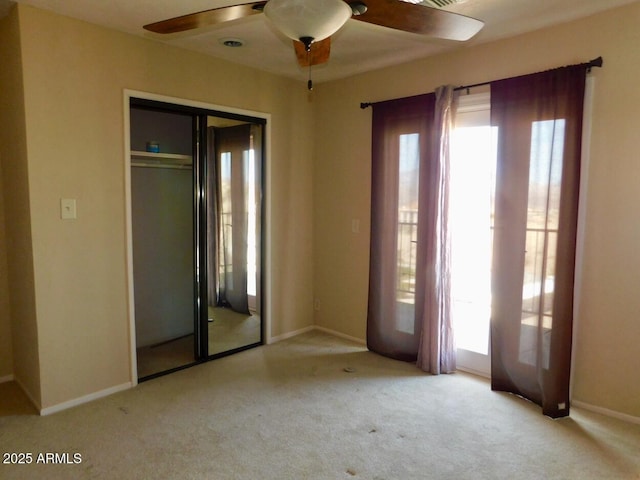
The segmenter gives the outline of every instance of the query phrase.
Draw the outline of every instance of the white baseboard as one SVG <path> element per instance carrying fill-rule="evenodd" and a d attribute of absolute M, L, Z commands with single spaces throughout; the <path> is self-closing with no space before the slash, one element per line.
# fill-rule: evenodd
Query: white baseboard
<path fill-rule="evenodd" d="M 280 341 L 300 335 L 312 331 L 319 331 L 341 338 L 348 340 L 361 345 L 366 345 L 366 341 L 362 339 L 345 334 L 328 328 L 322 327 L 315 325 L 306 327 L 277 336 L 271 338 L 269 343 L 276 343 Z"/>
<path fill-rule="evenodd" d="M 473 369 L 470 368 L 457 366 L 456 370 L 470 374 L 490 380 L 490 374 L 488 374 L 482 371 Z"/>
<path fill-rule="evenodd" d="M 12 374 L 8 375 L 0 377 L 0 383 L 4 383 L 14 381 L 14 376 L 15 375 Z"/>
<path fill-rule="evenodd" d="M 270 338 L 268 343 L 271 344 L 293 337 L 297 336 L 301 334 L 306 333 L 312 330 L 314 330 L 315 326 L 309 326 L 293 331 L 289 332 L 276 336 Z"/>
<path fill-rule="evenodd" d="M 44 416 L 59 412 L 73 407 L 99 399 L 133 387 L 131 381 L 123 384 L 115 386 L 81 397 L 74 399 L 49 407 L 39 409 L 42 416 Z"/>
<path fill-rule="evenodd" d="M 366 345 L 366 340 L 351 336 L 334 330 L 316 325 L 314 329 L 334 336 L 348 340 L 361 345 Z"/>
<path fill-rule="evenodd" d="M 610 417 L 622 420 L 628 422 L 636 424 L 640 424 L 640 417 L 633 416 L 612 410 L 606 408 L 593 405 L 580 401 L 572 400 L 571 405 L 578 408 L 597 413 Z"/>

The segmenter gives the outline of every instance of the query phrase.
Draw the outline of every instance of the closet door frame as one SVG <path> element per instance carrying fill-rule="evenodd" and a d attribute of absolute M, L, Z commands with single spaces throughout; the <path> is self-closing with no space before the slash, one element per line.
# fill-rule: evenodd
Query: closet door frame
<path fill-rule="evenodd" d="M 162 111 L 193 115 L 194 154 L 193 159 L 194 185 L 194 261 L 195 322 L 194 363 L 157 374 L 160 375 L 184 368 L 194 364 L 224 356 L 262 344 L 271 344 L 270 325 L 271 314 L 270 287 L 271 283 L 270 200 L 270 169 L 268 164 L 270 141 L 270 114 L 245 110 L 138 91 L 124 89 L 124 164 L 126 227 L 126 248 L 130 357 L 130 375 L 132 386 L 138 383 L 135 321 L 132 225 L 130 138 L 130 107 L 148 107 Z M 259 342 L 216 355 L 208 355 L 208 337 L 206 333 L 208 328 L 207 287 L 206 251 L 207 231 L 200 225 L 206 225 L 207 216 L 206 207 L 206 187 L 203 181 L 206 177 L 206 134 L 207 116 L 212 116 L 240 120 L 263 125 L 263 135 L 261 193 L 261 273 L 260 278 L 261 300 L 261 337 Z"/>

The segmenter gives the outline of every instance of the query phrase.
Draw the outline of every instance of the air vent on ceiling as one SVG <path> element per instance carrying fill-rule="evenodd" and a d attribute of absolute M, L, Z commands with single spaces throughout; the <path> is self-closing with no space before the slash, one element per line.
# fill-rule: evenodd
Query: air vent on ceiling
<path fill-rule="evenodd" d="M 462 3 L 466 0 L 423 0 L 422 3 L 429 6 L 442 8 L 447 6 Z"/>

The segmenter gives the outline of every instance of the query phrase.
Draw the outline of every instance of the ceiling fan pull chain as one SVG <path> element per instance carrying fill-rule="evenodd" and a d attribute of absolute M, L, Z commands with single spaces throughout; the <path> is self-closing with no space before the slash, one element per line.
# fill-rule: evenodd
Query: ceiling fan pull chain
<path fill-rule="evenodd" d="M 311 77 L 311 70 L 312 66 L 311 57 L 311 46 L 314 40 L 314 37 L 301 37 L 299 40 L 304 44 L 306 52 L 308 68 L 308 81 L 307 86 L 309 91 L 313 91 L 313 83 Z"/>

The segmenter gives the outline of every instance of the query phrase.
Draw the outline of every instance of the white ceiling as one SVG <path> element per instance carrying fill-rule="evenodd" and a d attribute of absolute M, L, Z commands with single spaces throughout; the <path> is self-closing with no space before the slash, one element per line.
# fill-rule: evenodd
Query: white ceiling
<path fill-rule="evenodd" d="M 574 19 L 633 2 L 638 0 L 467 0 L 463 3 L 449 6 L 445 9 L 485 21 L 485 27 L 476 37 L 465 43 L 437 40 L 351 20 L 333 36 L 330 62 L 313 68 L 314 82 L 331 80 L 428 56 L 448 50 L 506 37 Z M 291 41 L 275 30 L 264 15 L 258 15 L 217 26 L 166 36 L 157 35 L 143 30 L 142 25 L 170 18 L 209 9 L 246 2 L 245 0 L 18 0 L 18 2 L 172 45 L 198 51 L 259 69 L 302 80 L 306 79 L 308 72 L 297 65 Z M 244 47 L 232 48 L 222 46 L 220 39 L 237 38 L 244 42 Z M 0 0 L 0 17 L 6 14 L 11 4 L 11 0 Z"/>

